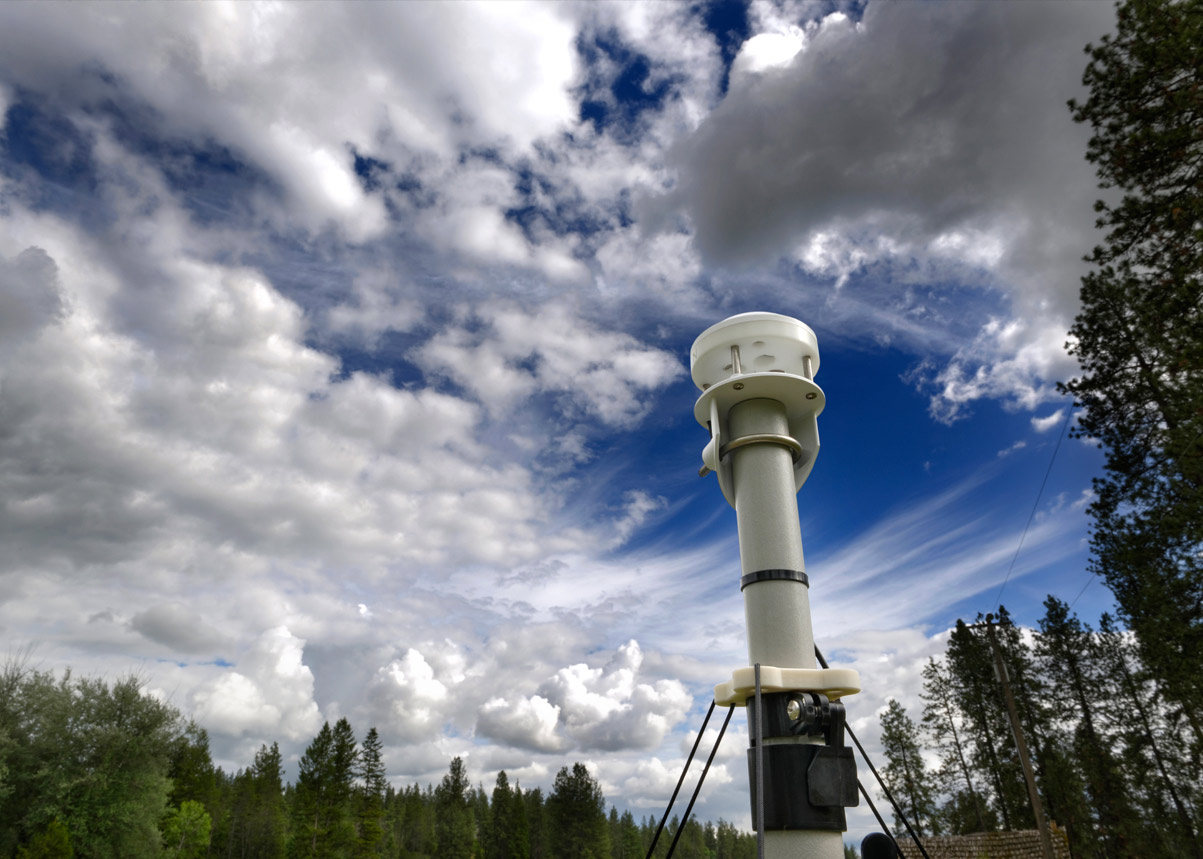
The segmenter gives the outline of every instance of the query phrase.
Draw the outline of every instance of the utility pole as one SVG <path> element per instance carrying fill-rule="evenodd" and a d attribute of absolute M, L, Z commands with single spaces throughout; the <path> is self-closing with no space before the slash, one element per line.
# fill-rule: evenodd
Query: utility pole
<path fill-rule="evenodd" d="M 1043 855 L 1044 859 L 1055 859 L 1053 851 L 1050 832 L 1036 785 L 1026 742 L 1020 723 L 1001 649 L 996 638 L 992 614 L 986 614 L 985 625 L 995 661 L 996 671 L 1003 687 L 1009 719 L 1013 732 L 1037 826 L 1040 836 Z"/>
<path fill-rule="evenodd" d="M 846 807 L 858 805 L 856 772 L 851 749 L 843 746 L 844 709 L 838 698 L 859 691 L 859 678 L 853 669 L 817 669 L 796 496 L 812 467 L 819 448 L 817 418 L 826 397 L 812 379 L 819 366 L 817 338 L 809 327 L 794 318 L 771 313 L 745 313 L 727 319 L 703 331 L 691 348 L 691 375 L 702 392 L 694 408 L 695 418 L 711 432 L 699 474 L 716 473 L 721 491 L 736 510 L 750 666 L 734 670 L 732 679 L 715 687 L 716 704 L 746 706 L 753 746 L 748 753 L 753 821 L 767 859 L 842 859 Z"/>

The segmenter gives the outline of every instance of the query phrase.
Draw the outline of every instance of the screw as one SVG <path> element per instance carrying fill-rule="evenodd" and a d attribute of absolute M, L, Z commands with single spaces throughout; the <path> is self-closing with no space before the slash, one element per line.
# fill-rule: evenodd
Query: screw
<path fill-rule="evenodd" d="M 805 395 L 806 399 L 811 400 L 815 399 L 817 396 L 817 394 L 813 392 L 810 392 Z"/>
<path fill-rule="evenodd" d="M 745 386 L 743 382 L 737 382 L 732 385 L 734 390 L 742 390 Z"/>
<path fill-rule="evenodd" d="M 786 709 L 787 717 L 792 721 L 797 721 L 801 715 L 801 703 L 796 699 L 792 699 L 788 701 Z"/>

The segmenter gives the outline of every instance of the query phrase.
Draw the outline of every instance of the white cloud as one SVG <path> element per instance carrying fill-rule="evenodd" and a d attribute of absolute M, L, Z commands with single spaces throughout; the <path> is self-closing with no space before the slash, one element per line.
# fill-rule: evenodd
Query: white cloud
<path fill-rule="evenodd" d="M 449 688 L 457 681 L 448 675 L 437 676 L 423 654 L 416 649 L 408 648 L 403 656 L 378 669 L 367 690 L 368 701 L 386 738 L 412 742 L 440 734 L 450 703 Z"/>
<path fill-rule="evenodd" d="M 429 373 L 445 375 L 480 399 L 493 414 L 501 417 L 517 410 L 526 398 L 542 393 L 559 395 L 567 403 L 610 426 L 628 426 L 644 414 L 649 406 L 647 395 L 684 374 L 677 357 L 663 350 L 647 346 L 624 333 L 600 330 L 571 312 L 563 303 L 550 304 L 528 313 L 513 305 L 498 303 L 472 311 L 476 331 L 460 325 L 440 333 L 415 352 L 415 360 Z"/>
<path fill-rule="evenodd" d="M 280 736 L 295 741 L 311 737 L 321 724 L 321 713 L 313 699 L 314 676 L 302 659 L 304 642 L 283 626 L 265 631 L 235 667 L 193 692 L 191 700 L 196 718 L 211 731 L 233 736 L 248 735 L 265 738 Z"/>
<path fill-rule="evenodd" d="M 1093 3 L 1063 3 L 1049 9 L 1001 4 L 932 4 L 917 7 L 871 2 L 859 24 L 835 14 L 806 31 L 807 46 L 787 65 L 742 77 L 692 136 L 680 141 L 670 156 L 679 173 L 676 187 L 648 206 L 652 223 L 671 223 L 667 213 L 678 208 L 692 218 L 701 255 L 712 262 L 744 264 L 797 252 L 806 269 L 835 278 L 839 286 L 874 262 L 895 260 L 898 266 L 961 263 L 955 282 L 1006 291 L 1015 320 L 987 324 L 975 344 L 937 374 L 934 413 L 951 420 L 968 402 L 985 397 L 1006 399 L 1030 409 L 1050 396 L 1049 383 L 1074 370 L 1063 351 L 1064 335 L 1076 306 L 1082 255 L 1092 242 L 1092 170 L 1083 157 L 1087 131 L 1072 123 L 1064 101 L 1080 93 L 1081 45 L 1108 30 L 1110 10 Z M 800 11 L 763 8 L 752 17 L 771 33 L 799 24 Z"/>
<path fill-rule="evenodd" d="M 564 731 L 580 748 L 609 750 L 657 747 L 670 728 L 683 718 L 692 702 L 683 685 L 677 680 L 659 680 L 652 683 L 638 683 L 638 676 L 643 657 L 638 643 L 632 640 L 620 648 L 603 668 L 590 668 L 585 664 L 576 664 L 560 670 L 540 687 L 540 693 L 545 699 L 560 708 Z"/>
<path fill-rule="evenodd" d="M 105 94 L 87 69 L 104 68 L 124 90 L 149 104 L 166 130 L 182 138 L 205 136 L 231 149 L 278 182 L 285 194 L 279 204 L 261 196 L 261 210 L 278 221 L 316 231 L 333 224 L 353 243 L 379 236 L 386 227 L 382 198 L 363 191 L 354 173 L 351 149 L 386 161 L 407 160 L 412 152 L 442 153 L 461 144 L 504 147 L 525 152 L 537 138 L 574 126 L 577 112 L 569 91 L 578 75 L 574 25 L 567 10 L 546 4 L 455 3 L 295 8 L 284 5 L 205 4 L 194 8 L 133 10 L 118 4 L 101 4 L 70 12 L 53 8 L 5 8 L 0 33 L 0 70 L 17 86 L 81 104 Z"/>
<path fill-rule="evenodd" d="M 481 708 L 476 725 L 477 734 L 514 746 L 545 752 L 555 752 L 563 750 L 567 744 L 556 730 L 561 709 L 538 694 L 511 702 L 501 697 L 490 698 Z"/>
<path fill-rule="evenodd" d="M 1052 414 L 1042 418 L 1034 417 L 1031 418 L 1031 424 L 1034 430 L 1038 433 L 1044 433 L 1060 425 L 1064 415 L 1064 409 L 1060 409 Z"/>

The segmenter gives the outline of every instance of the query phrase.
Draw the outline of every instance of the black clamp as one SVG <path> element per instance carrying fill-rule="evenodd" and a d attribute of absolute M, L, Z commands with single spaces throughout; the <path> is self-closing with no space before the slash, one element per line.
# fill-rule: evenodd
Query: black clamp
<path fill-rule="evenodd" d="M 820 692 L 788 691 L 762 695 L 764 714 L 756 714 L 754 700 L 748 699 L 749 718 L 762 718 L 762 735 L 765 740 L 782 738 L 823 737 L 823 744 L 796 742 L 766 742 L 763 749 L 764 823 L 766 830 L 811 830 L 846 831 L 845 808 L 859 805 L 855 764 L 851 748 L 844 747 L 845 708 Z M 748 752 L 754 821 L 756 816 L 756 757 L 754 745 Z"/>

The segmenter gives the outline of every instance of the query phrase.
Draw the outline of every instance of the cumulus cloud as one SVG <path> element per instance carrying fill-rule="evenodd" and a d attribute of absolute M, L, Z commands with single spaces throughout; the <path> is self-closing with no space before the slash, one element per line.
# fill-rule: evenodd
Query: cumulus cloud
<path fill-rule="evenodd" d="M 668 729 L 684 716 L 692 701 L 682 684 L 675 680 L 659 680 L 649 684 L 637 682 L 643 655 L 638 643 L 633 640 L 621 647 L 603 668 L 590 668 L 584 663 L 563 668 L 541 686 L 540 695 L 561 709 L 564 733 L 581 748 L 607 750 L 638 748 L 653 748 L 660 743 Z"/>
<path fill-rule="evenodd" d="M 563 750 L 567 744 L 557 732 L 560 709 L 538 694 L 526 698 L 520 698 L 512 703 L 501 697 L 490 698 L 481 708 L 476 725 L 477 734 L 511 745 L 542 752 L 555 752 Z"/>
<path fill-rule="evenodd" d="M 1091 169 L 1084 159 L 1086 131 L 1073 125 L 1064 104 L 1080 90 L 1081 46 L 1109 29 L 1109 10 L 1096 4 L 1064 3 L 1049 8 L 1006 4 L 943 4 L 916 6 L 872 2 L 859 23 L 836 13 L 798 38 L 806 43 L 786 65 L 770 63 L 756 73 L 734 74 L 729 95 L 674 152 L 679 177 L 674 189 L 648 207 L 653 221 L 678 206 L 692 218 L 698 247 L 708 260 L 729 263 L 795 255 L 811 270 L 842 280 L 875 260 L 954 258 L 982 271 L 968 282 L 1006 289 L 1017 319 L 1043 318 L 1048 324 L 1022 324 L 1016 337 L 986 324 L 970 354 L 958 355 L 936 378 L 939 418 L 951 420 L 965 403 L 984 397 L 1004 397 L 1030 408 L 1047 396 L 1042 384 L 1066 371 L 1063 337 L 1076 304 L 1080 258 L 1091 242 Z M 745 45 L 751 65 L 758 40 Z"/>
<path fill-rule="evenodd" d="M 439 734 L 452 702 L 448 689 L 463 677 L 452 674 L 438 675 L 422 653 L 411 647 L 404 654 L 378 669 L 367 690 L 367 697 L 385 736 L 390 739 L 410 742 L 431 737 Z"/>
<path fill-rule="evenodd" d="M 315 677 L 303 661 L 304 642 L 283 626 L 265 631 L 232 669 L 194 691 L 191 701 L 196 718 L 213 732 L 234 736 L 250 735 L 265 738 L 279 736 L 295 741 L 311 737 L 320 725 L 322 716 L 313 698 Z"/>

